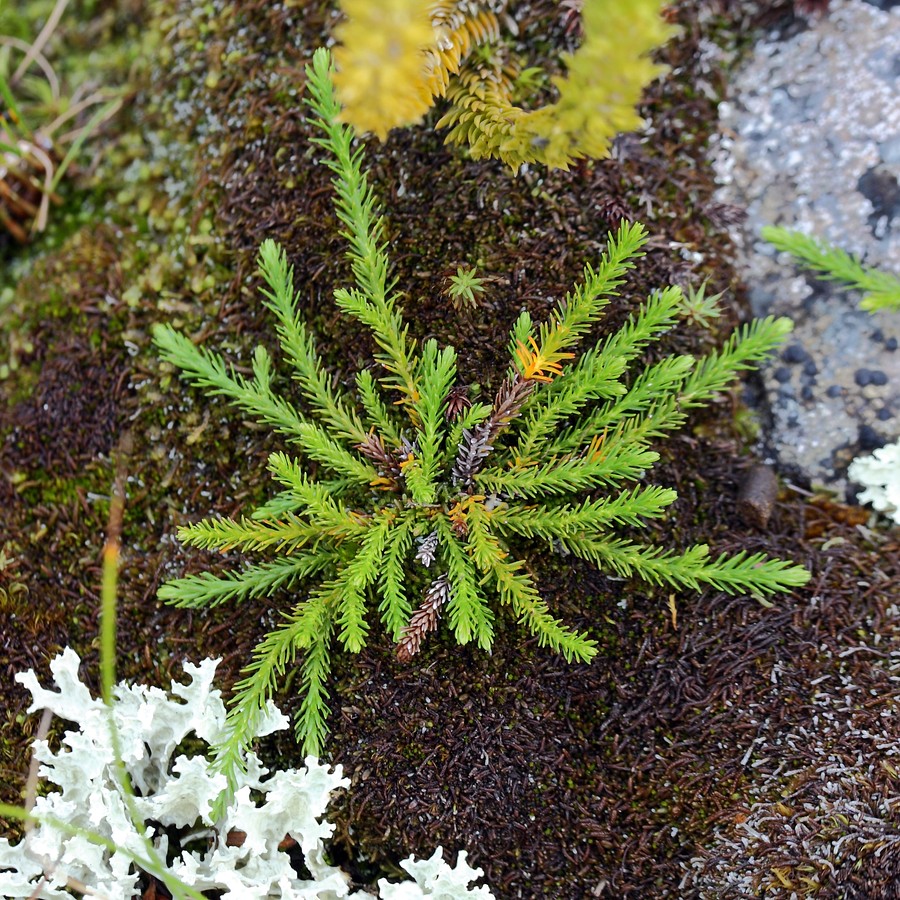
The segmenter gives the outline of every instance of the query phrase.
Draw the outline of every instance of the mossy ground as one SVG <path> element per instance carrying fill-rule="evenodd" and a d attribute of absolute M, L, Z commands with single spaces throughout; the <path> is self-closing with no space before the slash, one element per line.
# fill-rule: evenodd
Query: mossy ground
<path fill-rule="evenodd" d="M 337 377 L 346 378 L 373 350 L 366 336 L 337 316 L 330 291 L 349 282 L 325 168 L 318 164 L 301 107 L 302 69 L 335 21 L 330 3 L 136 1 L 126 9 L 110 4 L 80 9 L 85 21 L 102 9 L 111 39 L 140 41 L 127 110 L 103 137 L 106 162 L 69 192 L 69 210 L 88 209 L 90 225 L 75 220 L 6 261 L 11 276 L 0 306 L 6 376 L 0 384 L 0 547 L 11 562 L 0 573 L 2 683 L 27 667 L 47 678 L 47 661 L 68 643 L 83 655 L 86 675 L 95 680 L 99 565 L 111 485 L 118 469 L 128 477 L 119 616 L 119 674 L 159 685 L 179 675 L 181 660 L 223 656 L 222 677 L 232 680 L 287 598 L 279 595 L 243 607 L 191 612 L 160 607 L 154 592 L 167 577 L 224 565 L 222 558 L 180 549 L 175 527 L 213 512 L 229 515 L 248 509 L 269 491 L 264 464 L 277 439 L 185 386 L 157 363 L 148 337 L 151 323 L 169 320 L 246 364 L 255 343 L 274 344 L 271 323 L 256 294 L 255 255 L 262 238 L 275 238 L 287 248 L 310 322 Z M 885 653 L 900 646 L 889 611 L 900 580 L 897 543 L 857 528 L 867 517 L 785 490 L 766 529 L 747 527 L 736 514 L 736 492 L 749 460 L 733 427 L 734 407 L 727 400 L 664 445 L 654 479 L 680 493 L 668 522 L 643 530 L 641 538 L 673 548 L 708 541 L 716 552 L 763 551 L 810 565 L 813 582 L 766 610 L 749 598 L 678 595 L 615 579 L 538 547 L 527 548 L 546 598 L 559 617 L 599 639 L 605 651 L 592 666 L 566 665 L 508 621 L 489 656 L 436 635 L 411 665 L 400 665 L 383 635 L 358 657 L 337 659 L 328 755 L 351 773 L 354 787 L 334 804 L 338 830 L 333 850 L 364 881 L 411 853 L 468 849 L 499 898 L 690 896 L 680 865 L 712 848 L 714 830 L 740 821 L 767 772 L 804 762 L 765 756 L 780 732 L 812 722 L 808 682 L 830 673 L 843 646 L 878 635 Z M 394 132 L 385 144 L 367 144 L 374 187 L 385 212 L 390 251 L 413 336 L 456 345 L 464 377 L 489 393 L 502 377 L 507 330 L 523 305 L 541 319 L 603 247 L 608 229 L 623 215 L 644 220 L 653 235 L 651 248 L 597 332 L 613 330 L 649 291 L 670 281 L 736 288 L 704 149 L 727 76 L 700 57 L 699 42 L 713 26 L 740 38 L 746 21 L 699 18 L 696 3 L 678 8 L 684 35 L 663 53 L 674 74 L 651 89 L 645 112 L 654 124 L 652 140 L 624 136 L 613 158 L 559 174 L 534 169 L 515 178 L 499 163 L 470 162 L 427 127 Z M 17 801 L 35 717 L 24 717 L 24 691 L 3 691 L 0 743 L 1 799 Z M 555 3 L 516 3 L 521 43 L 535 60 L 568 40 Z M 455 309 L 444 294 L 448 274 L 474 262 L 490 280 L 476 307 Z M 874 720 L 892 704 L 881 669 L 853 656 L 855 681 L 880 691 L 870 709 Z M 695 351 L 710 346 L 710 336 L 687 328 L 658 351 Z M 299 764 L 296 746 L 283 734 L 266 748 L 284 764 Z M 884 770 L 877 788 L 896 793 L 896 780 Z M 296 704 L 289 687 L 277 700 L 287 712 Z M 744 316 L 735 299 L 722 327 Z"/>

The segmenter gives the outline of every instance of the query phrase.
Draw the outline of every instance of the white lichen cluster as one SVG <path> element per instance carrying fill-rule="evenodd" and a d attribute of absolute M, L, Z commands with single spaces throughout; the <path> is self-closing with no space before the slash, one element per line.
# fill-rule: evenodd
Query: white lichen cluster
<path fill-rule="evenodd" d="M 32 671 L 16 676 L 32 695 L 31 711 L 46 709 L 79 728 L 65 733 L 57 753 L 42 739 L 33 745 L 41 776 L 61 789 L 37 799 L 32 812 L 44 820 L 16 845 L 0 837 L 0 896 L 6 898 L 71 899 L 70 885 L 111 900 L 140 897 L 138 859 L 146 858 L 148 838 L 161 860 L 171 859 L 168 870 L 186 886 L 236 900 L 369 899 L 371 894 L 350 890 L 348 875 L 325 861 L 324 842 L 335 828 L 323 818 L 332 791 L 350 785 L 338 766 L 332 770 L 308 756 L 303 769 L 269 772 L 254 753 L 247 753 L 247 771 L 222 822 L 211 821 L 212 804 L 226 785 L 224 776 L 211 771 L 202 746 L 219 738 L 227 716 L 220 692 L 211 686 L 218 661 L 206 660 L 197 665 L 184 664 L 190 682 L 171 686 L 172 697 L 157 688 L 121 683 L 115 689 L 112 713 L 119 737 L 120 760 L 135 790 L 136 825 L 119 775 L 106 706 L 78 678 L 78 655 L 69 648 L 50 664 L 58 692 L 42 689 Z M 487 887 L 468 888 L 483 872 L 468 866 L 461 850 L 456 868 L 446 865 L 440 847 L 428 861 L 409 859 L 400 864 L 415 880 L 394 884 L 382 879 L 377 887 L 382 900 L 492 898 Z M 288 836 L 301 848 L 309 877 L 299 877 L 282 845 Z M 287 726 L 289 722 L 272 703 L 260 729 L 260 736 Z M 114 847 L 93 842 L 88 834 L 111 841 Z M 178 752 L 183 744 L 195 748 L 193 755 Z M 70 827 L 64 829 L 45 820 L 54 819 Z"/>
<path fill-rule="evenodd" d="M 895 523 L 900 524 L 900 440 L 875 450 L 872 455 L 856 458 L 848 468 L 848 478 L 865 488 L 857 497 L 859 504 L 871 504 L 873 508 L 891 518 Z"/>

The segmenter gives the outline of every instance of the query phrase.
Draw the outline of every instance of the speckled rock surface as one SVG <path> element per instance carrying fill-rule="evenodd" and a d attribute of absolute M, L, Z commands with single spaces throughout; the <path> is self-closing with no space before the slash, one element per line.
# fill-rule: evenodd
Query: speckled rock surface
<path fill-rule="evenodd" d="M 795 334 L 763 374 L 772 418 L 772 430 L 766 441 L 767 452 L 789 476 L 844 492 L 846 468 L 853 457 L 900 436 L 900 314 L 882 311 L 874 315 L 858 310 L 859 295 L 801 273 L 788 256 L 777 253 L 758 237 L 762 225 L 777 224 L 815 234 L 862 258 L 864 262 L 900 274 L 900 5 L 854 0 L 833 0 L 827 15 L 812 17 L 785 35 L 770 35 L 760 42 L 733 82 L 731 100 L 720 107 L 721 134 L 716 167 L 722 186 L 720 200 L 746 207 L 748 217 L 740 228 L 741 263 L 755 315 L 787 315 L 796 322 Z"/>

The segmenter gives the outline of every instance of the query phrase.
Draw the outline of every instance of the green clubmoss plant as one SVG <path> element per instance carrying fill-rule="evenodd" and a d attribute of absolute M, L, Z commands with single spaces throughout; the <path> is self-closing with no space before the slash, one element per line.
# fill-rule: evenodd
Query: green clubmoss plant
<path fill-rule="evenodd" d="M 889 273 L 863 265 L 858 259 L 842 250 L 801 232 L 776 226 L 766 226 L 761 229 L 761 236 L 778 250 L 791 254 L 802 267 L 812 271 L 825 280 L 842 282 L 847 286 L 864 294 L 859 308 L 872 312 L 882 309 L 900 311 L 900 279 Z"/>
<path fill-rule="evenodd" d="M 408 335 L 389 270 L 381 222 L 349 128 L 338 123 L 326 52 L 319 51 L 309 71 L 309 104 L 334 176 L 337 214 L 345 229 L 355 285 L 333 292 L 340 311 L 369 327 L 379 348 L 374 367 L 356 374 L 356 399 L 338 388 L 323 365 L 296 299 L 286 253 L 270 240 L 262 244 L 259 260 L 265 303 L 274 316 L 280 345 L 305 402 L 301 408 L 275 388 L 273 359 L 263 347 L 255 349 L 251 375 L 238 374 L 215 352 L 198 346 L 167 324 L 154 331 L 163 359 L 177 367 L 191 384 L 229 401 L 283 435 L 296 453 L 273 452 L 268 467 L 280 491 L 247 518 L 211 518 L 180 528 L 178 537 L 190 546 L 259 555 L 260 561 L 244 569 L 179 577 L 160 588 L 162 599 L 184 607 L 212 606 L 289 589 L 294 600 L 275 629 L 258 645 L 234 696 L 227 738 L 218 748 L 222 771 L 233 772 L 281 676 L 297 655 L 303 658 L 297 730 L 306 753 L 320 752 L 327 730 L 327 677 L 334 652 L 362 650 L 377 619 L 405 659 L 412 658 L 443 615 L 458 643 L 492 647 L 499 605 L 544 645 L 573 661 L 587 662 L 597 654 L 597 641 L 557 620 L 539 591 L 529 567 L 511 541 L 535 538 L 614 573 L 680 589 L 712 588 L 760 597 L 804 584 L 806 569 L 758 554 L 711 556 L 706 544 L 678 551 L 617 536 L 615 527 L 663 517 L 677 492 L 642 481 L 659 456 L 650 446 L 768 354 L 792 328 L 786 319 L 756 321 L 733 335 L 721 350 L 700 359 L 676 355 L 632 372 L 646 346 L 674 327 L 685 310 L 683 294 L 673 287 L 653 293 L 620 330 L 576 355 L 574 350 L 598 320 L 647 240 L 643 226 L 622 224 L 605 251 L 546 321 L 538 325 L 523 311 L 511 329 L 509 368 L 491 403 L 470 401 L 460 383 L 455 350 L 428 339 L 418 348 Z"/>
<path fill-rule="evenodd" d="M 462 266 L 458 266 L 455 274 L 449 276 L 449 283 L 447 292 L 454 307 L 458 309 L 463 306 L 473 307 L 477 305 L 477 296 L 485 292 L 484 279 L 478 276 L 476 269 Z"/>
<path fill-rule="evenodd" d="M 721 310 L 719 303 L 723 293 L 706 295 L 707 282 L 705 281 L 696 290 L 689 285 L 681 306 L 680 314 L 684 321 L 692 323 L 704 329 L 709 329 L 713 321 L 721 316 Z"/>

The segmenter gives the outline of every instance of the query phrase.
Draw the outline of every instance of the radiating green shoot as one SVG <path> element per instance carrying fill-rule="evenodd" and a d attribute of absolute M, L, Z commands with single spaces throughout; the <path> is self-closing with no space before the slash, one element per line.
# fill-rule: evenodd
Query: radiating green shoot
<path fill-rule="evenodd" d="M 616 532 L 666 515 L 677 492 L 649 484 L 649 472 L 658 457 L 653 444 L 683 424 L 690 409 L 704 405 L 768 355 L 792 328 L 788 319 L 759 320 L 735 333 L 720 350 L 701 358 L 675 356 L 642 366 L 645 349 L 692 314 L 712 315 L 710 303 L 687 302 L 678 287 L 654 292 L 618 331 L 583 345 L 648 241 L 643 225 L 623 223 L 579 282 L 542 324 L 523 313 L 514 324 L 492 402 L 472 403 L 453 349 L 428 340 L 419 348 L 410 341 L 389 273 L 380 217 L 350 130 L 338 122 L 327 52 L 318 51 L 308 72 L 309 106 L 333 179 L 355 284 L 334 289 L 338 308 L 370 329 L 378 349 L 373 367 L 360 372 L 353 392 L 331 379 L 303 319 L 286 251 L 270 240 L 260 247 L 259 272 L 287 367 L 303 393 L 302 409 L 273 388 L 273 360 L 257 349 L 249 375 L 237 372 L 215 351 L 197 346 L 169 325 L 156 326 L 153 337 L 162 355 L 188 382 L 283 434 L 287 446 L 269 459 L 277 491 L 261 508 L 242 518 L 211 518 L 180 528 L 179 537 L 187 545 L 220 551 L 239 550 L 253 560 L 244 568 L 185 576 L 162 585 L 160 598 L 187 607 L 246 601 L 275 592 L 286 603 L 281 618 L 256 648 L 233 697 L 227 736 L 217 747 L 219 767 L 233 780 L 267 701 L 300 658 L 298 733 L 304 752 L 318 754 L 327 735 L 328 676 L 335 652 L 359 652 L 380 628 L 396 645 L 400 660 L 412 660 L 442 617 L 456 640 L 489 650 L 497 630 L 516 622 L 542 645 L 574 662 L 588 662 L 599 652 L 596 638 L 559 620 L 537 585 L 522 539 L 580 557 L 613 574 L 691 592 L 708 587 L 759 598 L 799 587 L 810 577 L 804 568 L 759 554 L 713 555 L 705 544 L 679 549 L 647 546 Z M 597 597 L 586 611 L 601 615 L 610 598 Z"/>

